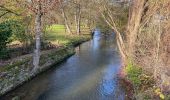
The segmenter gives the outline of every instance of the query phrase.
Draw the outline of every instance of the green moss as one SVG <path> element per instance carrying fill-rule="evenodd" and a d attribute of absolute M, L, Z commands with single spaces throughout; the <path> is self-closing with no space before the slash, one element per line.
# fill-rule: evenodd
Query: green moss
<path fill-rule="evenodd" d="M 10 70 L 15 67 L 18 66 L 18 67 L 24 64 L 25 64 L 25 63 L 30 61 L 30 58 L 26 58 L 28 59 L 25 59 L 21 61 L 17 61 L 10 64 L 8 64 L 4 66 L 3 65 L 0 69 L 1 72 Z"/>
<path fill-rule="evenodd" d="M 68 47 L 63 47 L 52 51 L 50 51 L 42 55 L 41 54 L 40 62 L 40 66 L 41 66 L 46 63 L 47 60 L 52 61 L 58 62 L 58 60 L 62 59 L 67 56 L 74 53 L 74 48 Z"/>

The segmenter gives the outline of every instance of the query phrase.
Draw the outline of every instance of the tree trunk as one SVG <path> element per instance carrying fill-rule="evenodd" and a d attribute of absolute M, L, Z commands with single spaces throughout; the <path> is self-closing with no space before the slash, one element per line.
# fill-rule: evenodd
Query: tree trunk
<path fill-rule="evenodd" d="M 127 30 L 127 35 L 128 49 L 129 49 L 128 51 L 128 55 L 131 59 L 134 51 L 135 43 L 137 36 L 138 31 L 139 29 L 142 16 L 144 8 L 144 3 L 145 5 L 146 0 L 133 0 L 132 6 L 129 11 L 130 11 L 129 14 L 129 20 Z"/>
<path fill-rule="evenodd" d="M 70 27 L 68 23 L 68 20 L 65 13 L 63 5 L 60 0 L 61 9 L 63 18 L 64 18 L 65 27 L 66 27 L 68 33 L 71 34 L 72 34 L 71 28 Z"/>
<path fill-rule="evenodd" d="M 121 34 L 118 30 L 113 27 L 112 28 L 115 33 L 116 33 L 116 37 L 117 45 L 121 55 L 123 65 L 122 63 L 123 68 L 124 67 L 126 66 L 127 62 L 127 57 L 125 47 L 124 42 L 122 38 Z"/>
<path fill-rule="evenodd" d="M 117 45 L 120 52 L 120 53 L 122 60 L 122 64 L 123 62 L 122 66 L 125 66 L 126 65 L 127 57 L 127 56 L 124 43 L 123 39 L 120 32 L 118 31 L 114 21 L 111 15 L 110 16 L 110 20 L 111 18 L 112 22 L 109 21 L 104 14 L 105 13 L 101 13 L 103 18 L 104 18 L 105 22 L 113 29 L 113 32 L 115 32 L 116 36 Z"/>
<path fill-rule="evenodd" d="M 35 48 L 33 57 L 33 61 L 34 71 L 37 71 L 39 67 L 40 53 L 41 39 L 40 41 L 41 35 L 41 30 L 42 32 L 41 27 L 41 21 L 42 17 L 41 10 L 41 6 L 39 3 L 37 10 L 35 21 Z"/>
<path fill-rule="evenodd" d="M 160 49 L 161 35 L 162 31 L 161 33 L 162 26 L 161 28 L 161 19 L 159 19 L 159 23 L 158 27 L 159 25 L 159 30 L 157 34 L 158 34 L 157 38 L 158 39 L 154 41 L 157 41 L 156 52 L 155 58 L 155 62 L 153 63 L 155 63 L 154 68 L 154 73 L 153 74 L 155 79 L 156 79 L 158 75 L 157 71 L 158 72 L 157 70 L 159 69 L 160 70 L 158 66 L 159 66 L 159 57 Z"/>
<path fill-rule="evenodd" d="M 77 32 L 77 28 L 78 24 L 77 20 L 78 22 L 77 10 L 76 8 L 75 15 L 75 22 L 76 28 L 75 27 L 76 30 L 76 34 Z"/>
<path fill-rule="evenodd" d="M 76 32 L 79 36 L 81 32 L 81 11 L 80 4 L 78 4 L 76 8 L 75 14 L 75 18 L 76 28 Z"/>

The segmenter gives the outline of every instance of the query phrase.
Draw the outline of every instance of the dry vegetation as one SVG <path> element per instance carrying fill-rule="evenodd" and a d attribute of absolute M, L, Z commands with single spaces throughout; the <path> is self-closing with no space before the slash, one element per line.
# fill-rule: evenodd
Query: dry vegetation
<path fill-rule="evenodd" d="M 170 10 L 169 12 L 170 6 L 170 0 L 141 0 L 144 2 L 136 2 L 140 0 L 133 0 L 134 4 L 131 11 L 132 15 L 131 18 L 134 18 L 130 25 L 135 25 L 133 26 L 129 26 L 130 29 L 128 30 L 129 34 L 126 35 L 131 37 L 127 40 L 131 42 L 128 42 L 128 46 L 130 46 L 130 50 L 128 51 L 129 55 L 128 58 L 130 58 L 132 62 L 140 66 L 145 70 L 148 72 L 152 73 L 154 78 L 156 81 L 155 87 L 160 88 L 159 93 L 156 94 L 160 96 L 160 98 L 165 99 L 165 95 L 169 96 L 168 95 L 170 92 L 170 76 L 168 72 L 170 71 L 170 35 L 169 31 L 170 27 L 169 21 L 170 23 Z M 141 16 L 133 16 L 134 13 L 139 15 Z M 134 7 L 137 5 L 144 5 L 139 7 Z M 141 11 L 141 14 L 140 14 L 136 11 Z"/>

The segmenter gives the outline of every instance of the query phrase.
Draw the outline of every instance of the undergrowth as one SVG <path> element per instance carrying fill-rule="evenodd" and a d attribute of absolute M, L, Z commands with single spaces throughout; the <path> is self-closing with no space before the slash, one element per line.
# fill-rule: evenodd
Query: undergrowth
<path fill-rule="evenodd" d="M 127 79 L 132 83 L 134 90 L 134 95 L 133 95 L 136 100 L 170 100 L 170 95 L 168 95 L 164 94 L 161 90 L 156 84 L 156 82 L 152 74 L 145 70 L 141 67 L 134 64 L 130 62 L 125 69 L 125 70 L 127 74 Z"/>

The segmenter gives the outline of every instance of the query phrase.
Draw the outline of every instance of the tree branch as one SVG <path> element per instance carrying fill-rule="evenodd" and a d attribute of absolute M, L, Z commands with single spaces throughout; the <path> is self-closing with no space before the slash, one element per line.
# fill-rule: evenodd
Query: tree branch
<path fill-rule="evenodd" d="M 3 14 L 0 16 L 1 17 L 7 14 L 7 13 L 11 13 L 17 15 L 17 16 L 21 15 L 9 9 L 4 6 L 0 5 L 0 8 L 3 8 L 1 9 L 7 12 Z"/>

